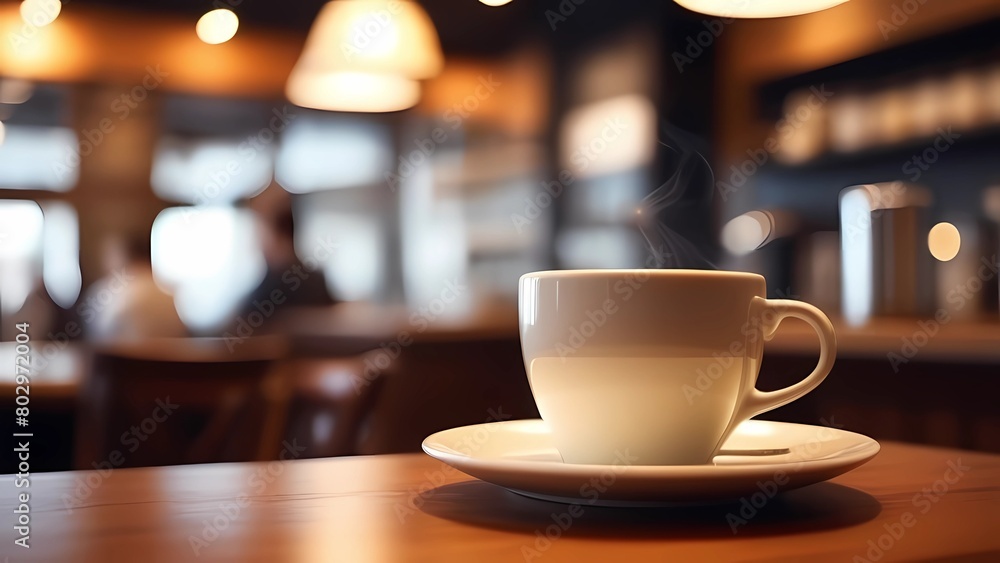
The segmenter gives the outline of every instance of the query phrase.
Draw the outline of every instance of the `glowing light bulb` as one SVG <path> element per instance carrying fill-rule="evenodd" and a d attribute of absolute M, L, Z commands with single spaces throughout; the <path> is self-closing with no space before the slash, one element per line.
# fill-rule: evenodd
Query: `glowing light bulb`
<path fill-rule="evenodd" d="M 959 230 L 952 224 L 947 222 L 941 222 L 933 226 L 928 235 L 928 247 L 933 257 L 940 261 L 944 262 L 952 260 L 959 252 L 961 245 L 961 238 Z"/>
<path fill-rule="evenodd" d="M 722 245 L 731 253 L 738 256 L 746 255 L 765 244 L 773 231 L 773 221 L 767 213 L 759 211 L 752 211 L 736 217 L 728 222 L 722 229 L 721 238 Z"/>
<path fill-rule="evenodd" d="M 505 5 L 511 2 L 513 0 L 480 0 L 480 2 L 488 6 L 495 7 Z"/>
<path fill-rule="evenodd" d="M 57 18 L 61 11 L 61 2 L 58 0 L 24 0 L 20 6 L 20 12 L 22 19 L 27 23 L 39 27 L 43 27 L 50 24 Z"/>
<path fill-rule="evenodd" d="M 420 88 L 418 82 L 394 75 L 354 72 L 339 72 L 325 73 L 293 72 L 289 79 L 286 90 L 286 94 L 291 102 L 302 107 L 336 111 L 371 112 L 386 112 L 399 111 L 416 105 L 420 98 Z"/>
<path fill-rule="evenodd" d="M 225 43 L 234 37 L 238 29 L 239 23 L 239 19 L 235 13 L 227 9 L 217 9 L 208 12 L 201 17 L 196 25 L 196 31 L 199 38 L 204 42 L 211 45 Z"/>

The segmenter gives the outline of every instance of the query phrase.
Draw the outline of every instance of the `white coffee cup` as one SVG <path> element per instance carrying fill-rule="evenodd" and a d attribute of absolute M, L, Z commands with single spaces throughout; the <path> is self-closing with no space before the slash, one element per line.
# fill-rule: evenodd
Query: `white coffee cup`
<path fill-rule="evenodd" d="M 766 300 L 765 278 L 751 273 L 688 270 L 567 270 L 527 273 L 519 280 L 519 314 L 522 349 L 531 389 L 541 415 L 548 425 L 564 462 L 578 464 L 610 464 L 625 452 L 640 465 L 685 465 L 710 463 L 732 430 L 744 420 L 798 399 L 821 383 L 832 368 L 837 348 L 833 325 L 819 309 L 797 300 Z M 805 379 L 787 388 L 765 393 L 755 388 L 765 340 L 769 340 L 783 317 L 802 318 L 820 334 L 819 364 Z"/>

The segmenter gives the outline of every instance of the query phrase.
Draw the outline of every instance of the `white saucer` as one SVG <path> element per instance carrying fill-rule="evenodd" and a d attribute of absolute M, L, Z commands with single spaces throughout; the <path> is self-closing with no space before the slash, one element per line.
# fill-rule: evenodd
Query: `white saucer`
<path fill-rule="evenodd" d="M 767 496 L 829 479 L 862 465 L 878 453 L 880 444 L 867 436 L 827 427 L 754 420 L 741 423 L 724 445 L 723 450 L 788 450 L 776 455 L 718 455 L 711 464 L 687 466 L 591 465 L 564 464 L 552 442 L 547 424 L 538 419 L 497 422 L 456 428 L 435 433 L 424 440 L 422 446 L 427 454 L 470 475 L 526 496 L 565 503 L 616 506 L 660 505 L 681 502 L 709 502 L 737 499 L 761 493 Z"/>

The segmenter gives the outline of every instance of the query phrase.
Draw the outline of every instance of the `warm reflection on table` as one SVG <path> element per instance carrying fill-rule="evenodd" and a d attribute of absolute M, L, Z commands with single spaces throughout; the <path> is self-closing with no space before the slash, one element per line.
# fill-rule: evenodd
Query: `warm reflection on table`
<path fill-rule="evenodd" d="M 613 509 L 584 505 L 571 513 L 568 506 L 525 498 L 470 478 L 422 454 L 120 470 L 106 477 L 94 472 L 39 474 L 31 477 L 31 550 L 14 547 L 15 531 L 5 525 L 0 553 L 18 561 L 345 561 L 617 561 L 693 561 L 698 560 L 845 561 L 870 560 L 868 552 L 881 543 L 879 560 L 995 561 L 1000 552 L 1000 535 L 995 532 L 1000 506 L 1000 456 L 887 442 L 874 461 L 834 480 L 777 496 L 733 532 L 726 515 L 740 513 L 740 504 L 662 509 Z M 0 503 L 3 514 L 12 514 L 15 493 L 10 478 Z M 300 455 L 290 443 L 284 457 Z"/>

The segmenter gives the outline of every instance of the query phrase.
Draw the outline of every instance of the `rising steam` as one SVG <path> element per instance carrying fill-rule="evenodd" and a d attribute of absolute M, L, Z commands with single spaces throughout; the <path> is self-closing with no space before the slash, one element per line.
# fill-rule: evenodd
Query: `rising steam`
<path fill-rule="evenodd" d="M 637 213 L 637 224 L 655 263 L 654 267 L 667 268 L 718 269 L 689 238 L 699 238 L 696 233 L 700 230 L 707 232 L 707 226 L 702 219 L 711 213 L 695 212 L 701 207 L 710 208 L 714 182 L 714 175 L 709 164 L 702 154 L 690 147 L 694 144 L 689 135 L 669 125 L 666 132 L 666 141 L 659 141 L 665 149 L 665 169 L 669 171 L 669 178 L 641 201 Z"/>

